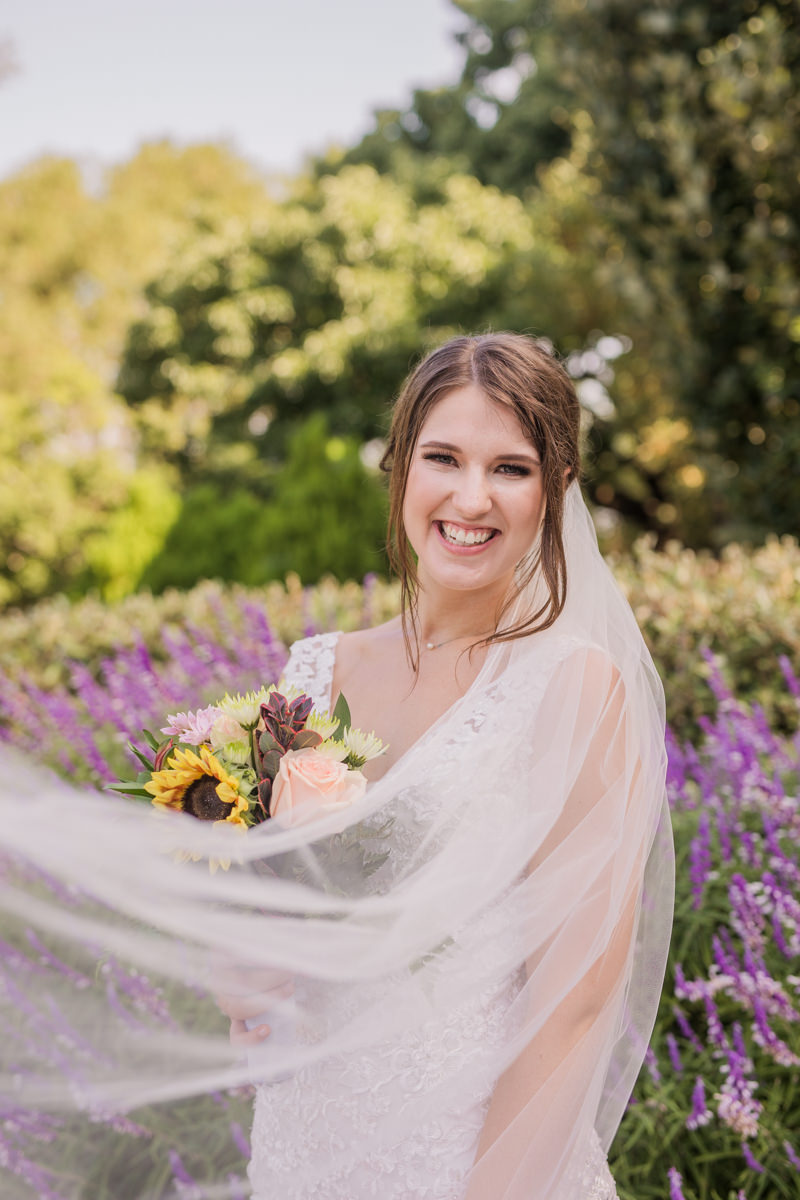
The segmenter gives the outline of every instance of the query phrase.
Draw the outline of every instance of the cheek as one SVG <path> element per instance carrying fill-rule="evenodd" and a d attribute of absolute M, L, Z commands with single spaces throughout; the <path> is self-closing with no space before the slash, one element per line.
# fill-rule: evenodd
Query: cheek
<path fill-rule="evenodd" d="M 413 464 L 409 471 L 403 506 L 403 515 L 406 526 L 424 518 L 431 505 L 435 500 L 435 488 L 431 488 L 431 478 Z"/>
<path fill-rule="evenodd" d="M 539 528 L 544 517 L 545 507 L 545 497 L 542 489 L 538 487 L 526 497 L 525 502 L 521 504 L 518 511 L 519 517 L 518 525 L 521 535 L 532 539 Z"/>

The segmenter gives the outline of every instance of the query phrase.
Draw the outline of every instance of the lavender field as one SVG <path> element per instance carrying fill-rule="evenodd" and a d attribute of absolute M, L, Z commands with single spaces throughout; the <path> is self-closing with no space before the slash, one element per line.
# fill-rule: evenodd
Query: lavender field
<path fill-rule="evenodd" d="M 763 672 L 775 680 L 769 705 L 737 699 L 737 679 L 726 681 L 711 649 L 697 655 L 696 700 L 669 732 L 669 793 L 675 828 L 677 867 L 676 919 L 669 970 L 650 1053 L 610 1156 L 622 1200 L 767 1200 L 800 1197 L 800 811 L 798 782 L 800 686 L 789 657 L 776 651 Z M 44 679 L 30 659 L 4 674 L 0 688 L 0 738 L 71 779 L 102 786 L 132 770 L 126 743 L 144 727 L 159 728 L 166 712 L 201 707 L 225 691 L 250 689 L 278 678 L 286 656 L 286 626 L 278 632 L 266 605 L 247 593 L 220 598 L 213 592 L 206 620 L 171 621 L 159 631 L 132 628 L 125 645 L 96 654 L 66 656 L 53 680 Z M 207 1196 L 202 1180 L 227 1180 L 227 1196 L 244 1195 L 250 1096 L 247 1089 L 119 1118 L 98 1113 L 93 1128 L 93 1176 L 80 1182 L 68 1151 L 70 1128 L 63 1118 L 7 1107 L 0 1120 L 0 1166 L 5 1176 L 1 1195 L 66 1200 L 84 1196 L 96 1200 Z M 25 943 L 0 941 L 5 999 L 17 1006 L 19 978 L 40 977 L 43 990 L 50 974 L 78 990 L 86 985 L 82 966 L 63 961 L 30 930 Z M 169 1023 L 171 998 L 158 986 L 115 960 L 103 962 L 106 995 L 122 1021 L 148 1016 Z M 350 599 L 347 613 L 306 600 L 294 612 L 294 634 L 375 619 L 388 601 L 369 584 Z M 68 1035 L 43 1008 L 21 1014 L 31 1043 L 50 1048 L 55 1034 Z M 108 804 L 128 802 L 109 795 Z"/>

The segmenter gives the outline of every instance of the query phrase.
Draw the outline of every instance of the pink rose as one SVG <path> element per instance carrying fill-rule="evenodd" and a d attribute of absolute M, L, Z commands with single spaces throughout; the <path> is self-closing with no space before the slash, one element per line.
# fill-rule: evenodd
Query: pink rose
<path fill-rule="evenodd" d="M 350 804 L 362 797 L 366 788 L 366 779 L 361 772 L 349 769 L 346 765 L 312 749 L 307 748 L 296 751 L 288 751 L 281 757 L 278 771 L 274 779 L 270 803 L 270 816 L 286 827 L 302 824 Z"/>

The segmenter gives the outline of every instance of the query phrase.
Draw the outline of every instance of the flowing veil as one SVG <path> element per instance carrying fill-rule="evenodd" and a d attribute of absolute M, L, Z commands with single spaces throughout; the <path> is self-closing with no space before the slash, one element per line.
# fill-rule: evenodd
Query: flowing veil
<path fill-rule="evenodd" d="M 570 484 L 565 497 L 566 605 L 554 624 L 542 633 L 492 645 L 471 688 L 352 807 L 309 825 L 280 830 L 270 822 L 244 835 L 71 787 L 4 754 L 0 799 L 4 988 L 3 1104 L 15 1111 L 72 1112 L 81 1121 L 235 1087 L 253 1080 L 254 1065 L 235 1056 L 212 996 L 235 980 L 278 969 L 294 975 L 296 1037 L 263 1047 L 256 1072 L 265 1085 L 304 1071 L 309 1079 L 331 1059 L 369 1053 L 415 1031 L 441 1031 L 475 996 L 504 995 L 504 1019 L 489 1053 L 453 1057 L 441 1078 L 417 1102 L 342 1140 L 338 1164 L 315 1161 L 311 1150 L 298 1168 L 311 1185 L 327 1171 L 399 1140 L 448 1094 L 500 1091 L 507 1119 L 485 1134 L 470 1180 L 470 1196 L 496 1200 L 584 1200 L 579 1167 L 594 1129 L 607 1150 L 622 1116 L 650 1038 L 664 973 L 672 918 L 673 852 L 665 790 L 664 712 L 661 686 L 636 622 L 602 559 L 578 483 Z M 35 971 L 15 969 L 14 951 L 34 938 L 41 949 Z M 536 581 L 516 601 L 516 614 L 537 605 Z M 228 869 L 209 870 L 208 860 L 231 860 Z"/>

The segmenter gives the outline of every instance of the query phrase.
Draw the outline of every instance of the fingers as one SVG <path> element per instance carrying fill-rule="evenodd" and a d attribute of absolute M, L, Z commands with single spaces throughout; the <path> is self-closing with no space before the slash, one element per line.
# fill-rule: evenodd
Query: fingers
<path fill-rule="evenodd" d="M 270 1035 L 270 1029 L 268 1025 L 261 1025 L 249 1031 L 244 1020 L 233 1019 L 230 1025 L 230 1041 L 232 1046 L 237 1049 L 244 1049 L 261 1044 Z"/>
<path fill-rule="evenodd" d="M 262 991 L 245 994 L 237 994 L 219 993 L 214 996 L 215 1003 L 225 1015 L 233 1020 L 242 1021 L 256 1017 L 275 1006 L 275 1002 L 289 998 L 294 993 L 294 981 L 289 978 L 285 983 L 268 991 Z"/>

